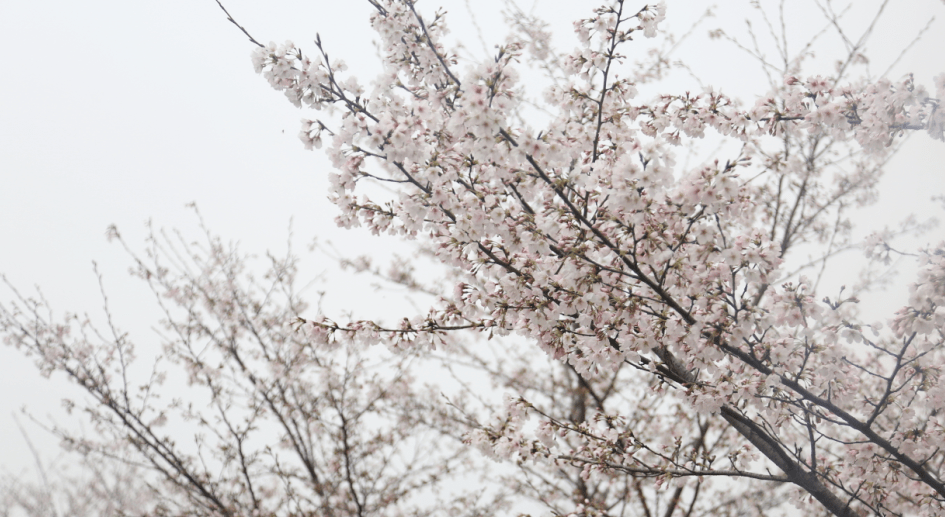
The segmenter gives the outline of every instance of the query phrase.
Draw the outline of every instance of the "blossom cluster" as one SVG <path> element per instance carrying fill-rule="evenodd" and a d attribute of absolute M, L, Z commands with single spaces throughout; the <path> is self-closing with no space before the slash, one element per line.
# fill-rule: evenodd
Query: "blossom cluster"
<path fill-rule="evenodd" d="M 665 95 L 641 102 L 633 80 L 618 75 L 627 57 L 620 52 L 637 30 L 654 37 L 666 7 L 646 6 L 632 14 L 627 1 L 615 1 L 574 25 L 582 46 L 561 61 L 566 83 L 553 86 L 544 97 L 556 117 L 541 131 L 516 122 L 521 100 L 517 59 L 528 42 L 509 41 L 490 62 L 457 72 L 456 58 L 439 44 L 444 19 L 426 25 L 411 2 L 379 1 L 371 22 L 381 37 L 385 70 L 368 95 L 338 79 L 306 70 L 340 71 L 326 61 L 314 66 L 290 45 L 255 50 L 254 61 L 273 86 L 293 99 L 346 108 L 332 127 L 332 198 L 341 210 L 339 224 L 424 239 L 444 264 L 464 274 L 453 295 L 427 315 L 390 329 L 368 321 L 340 324 L 325 319 L 306 322 L 313 339 L 431 346 L 455 329 L 524 336 L 589 379 L 631 365 L 675 384 L 696 414 L 720 415 L 743 435 L 764 434 L 767 441 L 751 443 L 788 475 L 805 470 L 815 478 L 790 478 L 829 508 L 838 504 L 825 482 L 877 512 L 921 501 L 939 515 L 945 487 L 928 465 L 938 454 L 940 433 L 917 423 L 939 412 L 939 405 L 919 412 L 917 399 L 928 400 L 943 330 L 939 305 L 928 298 L 941 290 L 941 278 L 929 272 L 916 287 L 917 298 L 893 321 L 892 334 L 871 342 L 848 310 L 853 301 L 819 302 L 806 278 L 781 285 L 783 257 L 800 242 L 847 228 L 826 223 L 826 215 L 846 200 L 868 203 L 891 142 L 905 131 L 923 130 L 942 140 L 945 73 L 936 79 L 936 99 L 911 79 L 842 85 L 829 78 L 786 75 L 782 85 L 747 109 L 718 91 Z M 502 456 L 553 461 L 581 456 L 597 468 L 626 464 L 616 453 L 624 424 L 605 417 L 611 430 L 579 429 L 583 437 L 602 436 L 567 452 L 549 453 L 549 429 L 569 433 L 567 425 L 545 419 L 536 440 L 523 439 L 515 418 L 470 439 Z M 711 131 L 740 145 L 738 155 L 684 171 L 677 166 L 673 150 Z M 861 159 L 852 172 L 838 174 L 833 191 L 821 173 L 817 145 L 828 145 L 856 146 Z M 364 178 L 401 184 L 396 196 L 381 202 L 356 193 Z M 664 459 L 664 469 L 694 470 L 688 462 Z M 769 139 L 780 140 L 785 152 L 771 151 Z M 309 145 L 312 123 L 306 123 L 302 139 Z M 741 472 L 750 464 L 740 460 L 732 465 Z M 913 445 L 919 435 L 931 437 L 920 446 Z M 765 175 L 761 182 L 744 181 L 755 174 Z M 837 443 L 855 443 L 845 453 Z M 907 485 L 908 498 L 894 495 Z"/>

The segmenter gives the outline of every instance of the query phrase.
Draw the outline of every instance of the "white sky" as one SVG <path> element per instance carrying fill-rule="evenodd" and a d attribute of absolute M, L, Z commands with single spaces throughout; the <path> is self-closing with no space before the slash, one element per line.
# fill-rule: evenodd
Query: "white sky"
<path fill-rule="evenodd" d="M 301 114 L 253 72 L 249 57 L 251 45 L 225 18 L 213 0 L 120 1 L 10 0 L 0 3 L 0 39 L 4 50 L 0 89 L 0 272 L 26 293 L 39 284 L 57 310 L 99 314 L 101 303 L 91 261 L 98 261 L 121 326 L 146 330 L 154 313 L 148 295 L 126 276 L 126 255 L 105 240 L 105 228 L 114 222 L 133 246 L 142 242 L 145 221 L 152 218 L 157 226 L 195 229 L 195 220 L 183 204 L 196 200 L 211 230 L 241 242 L 245 251 L 283 250 L 290 216 L 300 244 L 318 235 L 362 252 L 389 246 L 364 233 L 341 232 L 333 224 L 334 209 L 325 200 L 327 162 L 317 154 L 305 151 L 296 136 Z M 292 39 L 313 54 L 315 33 L 319 31 L 331 54 L 345 59 L 354 71 L 373 58 L 367 2 L 312 0 L 231 0 L 223 3 L 261 41 Z M 940 0 L 893 1 L 868 49 L 875 57 L 873 70 L 883 70 L 933 15 L 939 18 L 909 56 L 889 76 L 896 78 L 911 70 L 922 84 L 945 68 L 945 6 Z M 884 184 L 884 201 L 864 214 L 862 225 L 883 225 L 913 211 L 934 215 L 928 197 L 945 192 L 945 145 L 917 134 L 895 161 Z M 56 412 L 68 383 L 40 379 L 29 361 L 7 347 L 0 349 L 0 465 L 15 473 L 30 465 L 25 445 L 9 414 L 25 405 L 39 418 Z M 719 57 L 736 55 L 729 44 L 704 39 L 705 30 L 719 26 L 739 30 L 748 2 L 726 0 L 718 16 L 698 31 L 700 38 L 684 51 L 704 80 L 731 94 L 764 91 L 757 68 Z M 543 0 L 536 12 L 553 18 L 565 51 L 572 47 L 569 20 L 586 15 L 598 2 Z M 448 5 L 450 25 L 458 36 L 474 34 L 463 0 L 424 0 L 419 7 L 429 14 L 438 4 Z M 790 0 L 790 27 L 809 32 L 822 27 L 820 15 L 809 1 Z M 682 31 L 704 8 L 704 1 L 669 1 L 669 27 Z M 495 0 L 473 1 L 490 45 L 501 41 Z M 39 432 L 33 438 L 51 458 L 55 441 Z M 892 308 L 902 303 L 902 290 L 887 297 Z M 468 39 L 468 48 L 481 55 L 479 40 Z M 147 346 L 149 335 L 137 334 L 139 346 Z M 360 303 L 354 294 L 338 303 Z M 938 241 L 940 231 L 921 242 Z M 359 76 L 366 83 L 375 69 Z"/>

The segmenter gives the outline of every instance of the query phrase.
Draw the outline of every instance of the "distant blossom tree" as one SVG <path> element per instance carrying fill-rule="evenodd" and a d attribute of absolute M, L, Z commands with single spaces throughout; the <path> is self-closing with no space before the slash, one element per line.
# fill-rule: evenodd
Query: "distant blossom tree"
<path fill-rule="evenodd" d="M 145 512 L 173 515 L 492 515 L 530 499 L 559 515 L 766 515 L 788 502 L 817 501 L 817 515 L 945 515 L 945 385 L 940 382 L 945 340 L 945 242 L 918 252 L 919 270 L 907 304 L 884 324 L 861 322 L 855 308 L 860 291 L 821 295 L 806 274 L 852 246 L 850 210 L 875 201 L 877 182 L 904 132 L 922 132 L 945 141 L 945 73 L 935 79 L 934 96 L 911 78 L 852 77 L 863 48 L 853 44 L 831 76 L 804 76 L 804 53 L 775 65 L 755 56 L 778 74 L 767 93 L 747 107 L 713 88 L 698 94 L 671 90 L 644 101 L 637 89 L 659 85 L 673 65 L 661 51 L 631 63 L 636 38 L 657 36 L 667 8 L 614 0 L 573 24 L 581 47 L 563 56 L 554 50 L 545 24 L 508 4 L 513 31 L 486 63 L 465 63 L 444 42 L 446 17 L 424 15 L 411 0 L 369 0 L 384 71 L 365 87 L 316 40 L 312 56 L 290 43 L 261 45 L 230 16 L 255 44 L 254 69 L 297 106 L 317 110 L 320 116 L 303 122 L 300 137 L 307 148 L 323 148 L 332 162 L 330 200 L 339 207 L 338 224 L 412 239 L 424 256 L 440 263 L 452 290 L 424 284 L 404 261 L 385 271 L 366 260 L 335 257 L 341 265 L 431 298 L 429 311 L 393 324 L 310 313 L 294 287 L 295 257 L 273 258 L 263 279 L 255 278 L 241 253 L 209 234 L 203 246 L 155 236 L 134 273 L 151 286 L 165 310 L 164 359 L 179 368 L 203 402 L 154 398 L 166 370 L 159 367 L 141 389 L 128 376 L 132 346 L 120 331 L 96 337 L 76 316 L 59 321 L 45 314 L 45 303 L 24 297 L 0 310 L 5 340 L 33 354 L 43 372 L 63 371 L 92 395 L 87 411 L 106 438 L 68 441 L 86 453 L 132 451 L 157 473 L 166 497 Z M 546 121 L 537 128 L 528 116 L 523 69 L 547 74 Z M 707 137 L 720 139 L 723 157 L 689 169 L 676 165 L 676 152 Z M 442 405 L 423 385 L 423 370 L 435 363 L 461 385 Z M 168 417 L 197 427 L 199 436 L 190 452 L 174 439 Z M 896 252 L 882 231 L 864 244 L 868 257 L 881 262 Z M 501 406 L 468 383 L 480 377 L 512 396 Z M 801 247 L 820 250 L 810 264 L 790 260 Z M 824 9 L 825 25 L 846 37 L 834 11 Z M 380 182 L 393 190 L 363 188 Z"/>

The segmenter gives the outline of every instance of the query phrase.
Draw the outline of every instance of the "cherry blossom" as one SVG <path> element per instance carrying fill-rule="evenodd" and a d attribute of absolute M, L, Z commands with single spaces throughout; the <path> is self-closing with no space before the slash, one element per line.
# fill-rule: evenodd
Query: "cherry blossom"
<path fill-rule="evenodd" d="M 930 381 L 925 359 L 933 357 L 941 338 L 941 326 L 923 316 L 934 306 L 904 310 L 878 342 L 866 336 L 847 308 L 855 299 L 819 301 L 808 279 L 780 284 L 784 259 L 795 246 L 844 230 L 825 216 L 847 202 L 867 203 L 893 141 L 905 131 L 923 131 L 941 141 L 940 83 L 935 99 L 912 80 L 840 83 L 823 75 L 801 79 L 795 72 L 747 110 L 717 90 L 638 99 L 633 79 L 619 76 L 635 31 L 654 36 L 666 7 L 633 8 L 619 0 L 574 25 L 582 46 L 561 61 L 566 83 L 554 86 L 544 95 L 556 117 L 545 130 L 521 125 L 512 116 L 520 106 L 518 58 L 526 43 L 509 42 L 491 63 L 460 68 L 456 56 L 437 42 L 445 21 L 438 15 L 431 30 L 411 2 L 376 2 L 372 23 L 382 38 L 386 70 L 366 97 L 334 76 L 313 86 L 312 64 L 290 44 L 253 51 L 269 83 L 292 98 L 313 98 L 313 108 L 342 107 L 329 154 L 338 170 L 332 178 L 340 223 L 424 240 L 446 266 L 464 273 L 453 294 L 438 307 L 395 328 L 364 321 L 341 324 L 327 319 L 308 320 L 305 327 L 321 342 L 385 343 L 395 348 L 434 347 L 462 329 L 529 338 L 553 358 L 567 362 L 579 376 L 597 377 L 630 364 L 663 380 L 699 415 L 723 419 L 754 447 L 731 452 L 732 470 L 744 477 L 766 478 L 749 467 L 763 457 L 784 474 L 768 477 L 797 485 L 837 515 L 853 515 L 850 501 L 876 512 L 897 512 L 916 503 L 936 515 L 945 487 L 931 468 L 939 446 L 909 446 L 920 431 L 909 386 Z M 620 469 L 628 460 L 620 413 L 601 412 L 606 428 L 576 427 L 556 421 L 524 400 L 510 406 L 501 426 L 472 433 L 470 442 L 517 461 L 584 461 L 584 478 L 596 470 Z M 674 149 L 711 131 L 740 143 L 741 152 L 689 171 L 678 170 Z M 837 171 L 833 187 L 815 158 L 820 145 L 856 146 L 860 158 L 850 172 Z M 356 192 L 362 179 L 401 183 L 397 196 L 380 203 Z M 586 444 L 567 452 L 550 452 L 551 428 L 585 435 Z M 664 458 L 649 465 L 653 472 L 681 469 L 706 475 L 717 467 Z M 842 460 L 862 443 L 871 467 L 852 467 Z M 543 437 L 528 438 L 522 419 L 535 410 Z M 318 66 L 323 78 L 339 69 L 324 60 Z M 772 151 L 770 140 L 780 141 L 786 151 Z M 917 339 L 927 335 L 937 336 L 919 348 Z"/>
<path fill-rule="evenodd" d="M 275 306 L 236 253 L 210 238 L 207 255 L 188 249 L 198 275 L 157 262 L 169 254 L 153 247 L 153 264 L 137 259 L 137 274 L 168 304 L 166 356 L 187 373 L 187 383 L 207 389 L 222 415 L 206 425 L 227 436 L 198 444 L 218 447 L 219 476 L 199 466 L 200 452 L 179 456 L 157 429 L 167 414 L 146 404 L 114 403 L 129 390 L 113 390 L 134 347 L 119 337 L 102 347 L 75 335 L 87 325 L 74 316 L 61 323 L 38 316 L 45 304 L 22 298 L 17 308 L 0 311 L 7 342 L 30 351 L 43 372 L 66 371 L 104 406 L 91 414 L 108 432 L 131 429 L 135 448 L 193 503 L 216 516 L 256 510 L 276 514 L 330 509 L 343 514 L 415 510 L 415 494 L 454 470 L 492 472 L 517 494 L 528 494 L 559 515 L 609 515 L 614 507 L 651 516 L 650 503 L 716 515 L 758 515 L 788 500 L 836 515 L 945 515 L 945 388 L 939 384 L 945 327 L 945 242 L 922 251 L 908 303 L 883 324 L 858 321 L 855 292 L 823 296 L 811 271 L 852 243 L 850 208 L 872 203 L 884 166 L 907 131 L 945 141 L 945 73 L 934 79 L 935 96 L 909 76 L 895 79 L 804 74 L 801 57 L 786 62 L 772 88 L 749 103 L 725 95 L 721 86 L 643 96 L 639 87 L 659 80 L 668 58 L 658 53 L 633 63 L 640 41 L 658 36 L 668 8 L 613 0 L 573 24 L 579 47 L 558 54 L 539 20 L 527 19 L 483 62 L 465 60 L 446 44 L 447 17 L 422 11 L 411 0 L 369 0 L 383 71 L 370 83 L 359 82 L 343 61 L 331 60 L 320 37 L 311 55 L 293 43 L 260 45 L 251 52 L 254 70 L 306 114 L 299 136 L 307 149 L 322 149 L 335 168 L 327 178 L 339 225 L 403 237 L 441 265 L 451 287 L 428 290 L 403 266 L 384 272 L 365 260 L 341 260 L 342 265 L 427 295 L 430 308 L 386 322 L 310 312 L 291 290 L 295 262 L 274 260 L 266 278 L 287 300 Z M 459 386 L 446 408 L 427 406 L 408 362 L 440 361 Z M 463 440 L 437 446 L 427 461 L 386 463 L 418 429 Z M 535 64 L 555 80 L 542 96 L 550 121 L 526 117 L 529 65 Z M 266 414 L 276 416 L 278 442 L 245 456 L 240 444 Z M 679 156 L 709 137 L 727 143 L 718 157 L 691 167 Z M 885 260 L 893 250 L 889 232 L 877 232 L 862 245 L 869 257 Z M 512 393 L 495 401 L 468 385 L 479 374 Z M 239 400 L 247 419 L 232 425 L 224 410 Z M 797 266 L 801 246 L 818 246 L 819 258 Z M 195 347 L 206 340 L 223 367 L 216 368 Z M 473 468 L 472 449 L 498 463 Z M 295 452 L 291 467 L 274 450 Z M 391 188 L 381 192 L 363 186 L 379 182 Z M 313 441 L 332 451 L 318 457 Z M 252 476 L 263 470 L 281 483 Z M 855 48 L 844 62 L 858 62 Z"/>

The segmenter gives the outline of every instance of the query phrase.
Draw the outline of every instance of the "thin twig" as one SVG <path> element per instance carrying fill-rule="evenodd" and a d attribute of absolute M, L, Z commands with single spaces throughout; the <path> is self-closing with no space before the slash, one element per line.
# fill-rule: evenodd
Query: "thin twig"
<path fill-rule="evenodd" d="M 245 28 L 235 21 L 235 20 L 229 13 L 219 0 L 215 0 L 218 5 L 223 11 L 226 15 L 228 20 L 232 23 L 238 28 L 248 37 L 251 42 L 260 47 L 264 47 L 264 45 L 260 43 L 251 35 L 248 32 Z"/>

